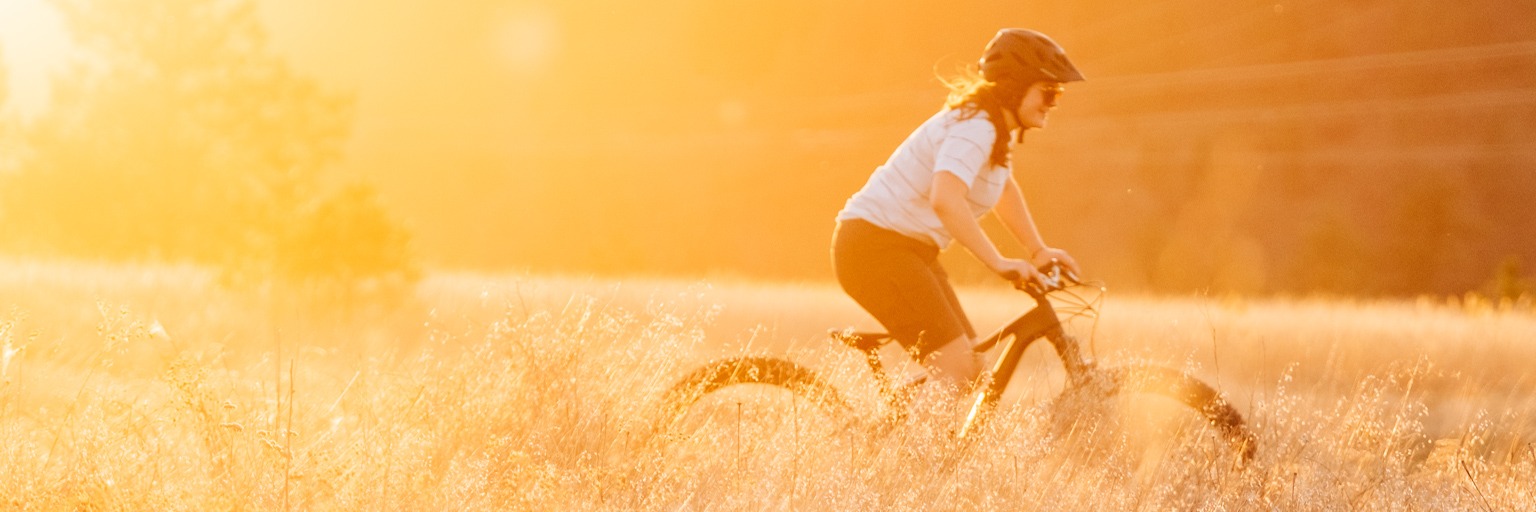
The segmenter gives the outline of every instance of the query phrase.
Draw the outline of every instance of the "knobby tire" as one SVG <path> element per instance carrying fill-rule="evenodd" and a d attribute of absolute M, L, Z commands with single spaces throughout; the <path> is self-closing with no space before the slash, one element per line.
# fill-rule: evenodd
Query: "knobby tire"
<path fill-rule="evenodd" d="M 1154 394 L 1173 399 L 1198 412 L 1219 435 L 1236 449 L 1244 461 L 1251 461 L 1255 452 L 1255 438 L 1247 428 L 1241 414 L 1224 399 L 1219 392 L 1203 381 L 1182 371 L 1152 365 L 1133 365 L 1095 370 L 1091 375 L 1067 390 L 1053 405 L 1053 410 L 1059 412 L 1070 411 L 1074 404 L 1083 405 L 1082 401 L 1103 402 L 1116 396 L 1134 394 Z"/>
<path fill-rule="evenodd" d="M 691 372 L 681 379 L 663 395 L 661 425 L 664 429 L 686 414 L 690 407 L 708 394 L 730 386 L 752 384 L 774 386 L 785 389 L 798 397 L 816 405 L 833 418 L 844 418 L 852 409 L 836 389 L 824 381 L 814 372 L 792 361 L 769 357 L 737 357 L 712 362 Z"/>

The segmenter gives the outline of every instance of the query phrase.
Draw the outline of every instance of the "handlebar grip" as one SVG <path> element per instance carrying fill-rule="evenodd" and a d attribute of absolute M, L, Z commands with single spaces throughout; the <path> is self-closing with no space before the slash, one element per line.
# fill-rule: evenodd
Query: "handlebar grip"
<path fill-rule="evenodd" d="M 1041 292 L 1046 292 L 1063 289 L 1070 284 L 1081 284 L 1081 280 L 1076 274 L 1053 258 L 1049 263 L 1038 267 L 1040 274 L 1040 280 L 1026 280 L 1019 271 L 1011 270 L 999 274 L 1005 279 L 1013 283 L 1015 287 L 1021 290 L 1031 289 Z"/>

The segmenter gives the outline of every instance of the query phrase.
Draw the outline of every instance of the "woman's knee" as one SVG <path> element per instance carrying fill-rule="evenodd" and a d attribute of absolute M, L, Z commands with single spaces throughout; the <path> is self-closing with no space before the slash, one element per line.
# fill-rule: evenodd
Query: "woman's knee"
<path fill-rule="evenodd" d="M 941 346 L 926 357 L 924 363 L 929 366 L 939 379 L 950 382 L 963 390 L 968 390 L 982 374 L 982 365 L 977 355 L 972 349 L 972 344 L 969 336 L 962 335 Z"/>

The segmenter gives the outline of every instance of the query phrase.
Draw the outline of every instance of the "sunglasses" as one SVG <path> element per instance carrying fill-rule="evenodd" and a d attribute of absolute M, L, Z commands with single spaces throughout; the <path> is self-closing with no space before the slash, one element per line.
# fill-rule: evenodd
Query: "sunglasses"
<path fill-rule="evenodd" d="M 1056 83 L 1057 84 L 1046 85 L 1041 88 L 1043 102 L 1045 106 L 1050 107 L 1056 106 L 1060 96 L 1064 94 L 1064 88 L 1062 84 Z"/>

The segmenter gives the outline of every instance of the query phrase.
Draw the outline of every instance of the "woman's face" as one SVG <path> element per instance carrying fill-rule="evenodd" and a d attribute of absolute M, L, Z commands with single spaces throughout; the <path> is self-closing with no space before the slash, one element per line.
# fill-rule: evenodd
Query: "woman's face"
<path fill-rule="evenodd" d="M 1046 127 L 1048 114 L 1055 106 L 1063 91 L 1063 85 L 1058 82 L 1035 82 L 1025 94 L 1017 111 L 1017 118 L 1023 129 L 1042 128 Z"/>

